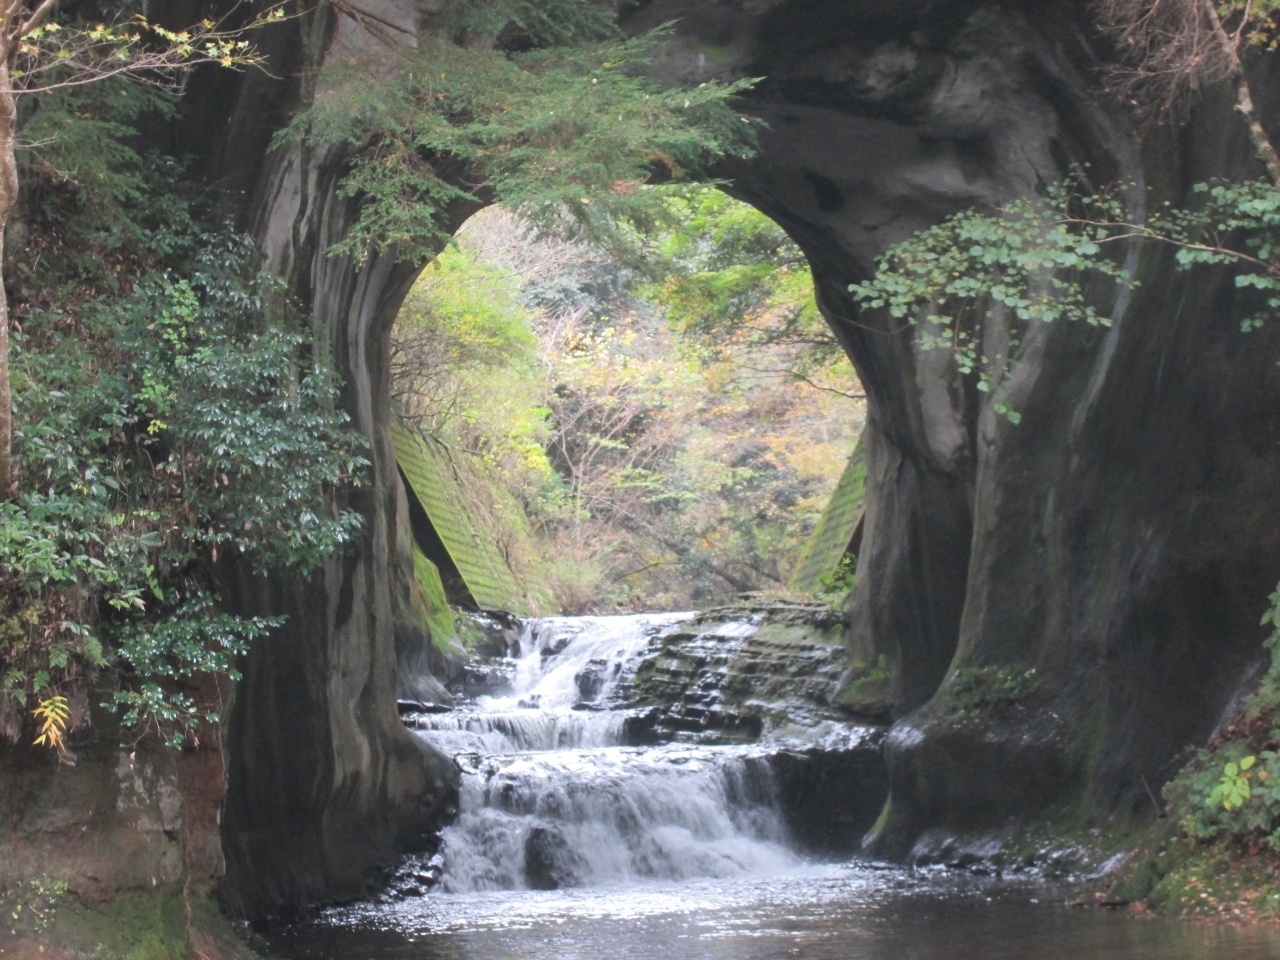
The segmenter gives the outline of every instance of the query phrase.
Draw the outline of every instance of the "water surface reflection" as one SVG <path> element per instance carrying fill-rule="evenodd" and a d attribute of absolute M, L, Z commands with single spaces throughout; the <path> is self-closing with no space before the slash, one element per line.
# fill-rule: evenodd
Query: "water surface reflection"
<path fill-rule="evenodd" d="M 331 911 L 304 925 L 278 931 L 271 938 L 272 951 L 288 960 L 722 960 L 1166 960 L 1272 960 L 1280 956 L 1280 931 L 1265 928 L 1201 926 L 1177 921 L 1139 919 L 1122 913 L 1072 909 L 1063 905 L 1060 892 L 1026 884 L 1005 884 L 945 874 L 926 874 L 852 866 L 811 867 L 774 877 L 646 883 L 564 890 L 437 894 L 393 904 L 362 906 Z"/>

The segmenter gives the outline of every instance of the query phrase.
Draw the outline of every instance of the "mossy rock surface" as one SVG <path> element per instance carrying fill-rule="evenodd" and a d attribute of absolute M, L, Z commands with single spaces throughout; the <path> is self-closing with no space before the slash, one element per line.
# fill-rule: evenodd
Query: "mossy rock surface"
<path fill-rule="evenodd" d="M 437 566 L 415 546 L 413 550 L 414 571 L 415 579 L 422 592 L 422 599 L 425 612 L 424 619 L 433 643 L 445 653 L 453 653 L 458 641 L 458 630 L 453 613 L 448 604 L 443 583 Z"/>
<path fill-rule="evenodd" d="M 822 579 L 832 575 L 849 549 L 862 516 L 865 501 L 867 462 L 861 441 L 858 442 L 829 501 L 812 533 L 806 542 L 787 585 L 789 589 L 802 594 L 816 593 L 822 586 Z"/>
<path fill-rule="evenodd" d="M 259 960 L 259 955 L 239 939 L 212 899 L 201 896 L 185 897 L 180 888 L 165 886 L 152 891 L 130 891 L 103 903 L 85 903 L 72 897 L 59 903 L 46 920 L 34 928 L 0 929 L 0 950 L 5 958 L 31 957 L 49 960 L 183 960 L 203 956 L 211 960 Z"/>
<path fill-rule="evenodd" d="M 1146 899 L 1147 906 L 1158 913 L 1204 919 L 1239 920 L 1280 920 L 1280 878 L 1277 874 L 1277 858 L 1271 853 L 1244 855 L 1227 844 L 1217 843 L 1201 847 L 1185 837 L 1167 843 L 1144 867 L 1155 881 Z"/>
<path fill-rule="evenodd" d="M 391 428 L 397 463 L 408 483 L 408 493 L 419 502 L 476 605 L 529 615 L 548 605 L 545 588 L 532 576 L 531 547 L 527 518 L 507 493 L 475 464 L 467 463 L 445 445 L 393 420 Z"/>

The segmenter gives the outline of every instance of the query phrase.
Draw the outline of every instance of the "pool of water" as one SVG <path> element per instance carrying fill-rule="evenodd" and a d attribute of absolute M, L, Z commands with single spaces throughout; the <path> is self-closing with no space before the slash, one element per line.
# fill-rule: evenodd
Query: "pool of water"
<path fill-rule="evenodd" d="M 454 894 L 436 892 L 394 904 L 367 905 L 330 911 L 303 925 L 275 932 L 269 939 L 273 952 L 287 960 L 743 960 L 1191 960 L 1272 960 L 1280 956 L 1280 931 L 1257 927 L 1209 926 L 1066 906 L 1062 890 L 1029 884 L 1011 884 L 945 873 L 913 872 L 848 865 L 801 867 L 780 875 L 677 882 L 643 882 L 549 891 L 517 890 Z"/>
<path fill-rule="evenodd" d="M 1067 907 L 1065 890 L 1027 883 L 1009 883 L 952 872 L 815 863 L 792 846 L 769 756 L 788 745 L 826 751 L 857 740 L 861 728 L 791 730 L 784 745 L 769 729 L 756 743 L 669 742 L 627 746 L 624 735 L 628 706 L 612 694 L 637 670 L 638 659 L 688 614 L 530 620 L 509 671 L 514 679 L 505 696 L 479 697 L 449 712 L 407 717 L 414 732 L 458 763 L 462 778 L 457 819 L 440 834 L 440 852 L 428 862 L 407 863 L 394 897 L 328 912 L 269 936 L 271 954 L 290 960 L 938 960 L 1267 960 L 1280 957 L 1280 930 L 1206 926 Z M 756 629 L 756 620 L 720 625 L 700 640 L 706 645 L 734 645 Z"/>

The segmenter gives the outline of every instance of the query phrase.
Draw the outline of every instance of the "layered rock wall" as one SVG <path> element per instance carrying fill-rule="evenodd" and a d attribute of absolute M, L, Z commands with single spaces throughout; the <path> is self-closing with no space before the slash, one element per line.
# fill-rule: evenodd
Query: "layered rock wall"
<path fill-rule="evenodd" d="M 1142 284 L 1133 296 L 1095 290 L 1110 329 L 1064 324 L 1023 332 L 1014 380 L 994 396 L 979 395 L 941 354 L 921 352 L 911 330 L 857 311 L 846 293 L 887 246 L 959 209 L 992 206 L 1060 179 L 1072 163 L 1086 163 L 1095 182 L 1127 178 L 1133 217 L 1148 203 L 1187 203 L 1193 183 L 1260 172 L 1226 91 L 1212 93 L 1186 123 L 1139 140 L 1123 111 L 1100 94 L 1098 67 L 1107 54 L 1090 32 L 1085 4 L 948 0 L 658 0 L 625 8 L 627 30 L 678 20 L 677 35 L 657 68 L 685 78 L 764 76 L 748 107 L 769 122 L 757 157 L 724 168 L 733 192 L 778 220 L 807 251 L 823 309 L 853 359 L 869 396 L 867 514 L 848 639 L 850 660 L 869 672 L 848 677 L 845 706 L 898 721 L 888 743 L 893 805 L 877 849 L 904 856 L 939 831 L 979 834 L 1061 810 L 1097 820 L 1132 815 L 1168 774 L 1182 745 L 1204 739 L 1261 653 L 1257 613 L 1280 572 L 1280 531 L 1271 503 L 1280 480 L 1279 336 L 1272 330 L 1240 335 L 1245 299 L 1224 272 L 1176 273 L 1170 250 L 1129 250 Z M 290 623 L 250 655 L 227 727 L 228 795 L 222 825 L 229 907 L 258 918 L 353 894 L 448 802 L 449 772 L 405 734 L 395 715 L 395 630 L 411 574 L 407 514 L 389 443 L 388 330 L 413 271 L 383 256 L 361 265 L 326 253 L 351 222 L 351 205 L 336 195 L 343 152 L 294 144 L 269 153 L 268 140 L 306 96 L 316 67 L 349 45 L 375 42 L 350 19 L 323 5 L 263 35 L 270 73 L 198 76 L 165 145 L 201 157 L 228 216 L 260 238 L 267 264 L 283 273 L 344 379 L 344 404 L 370 441 L 371 482 L 351 500 L 367 517 L 368 538 L 306 583 L 264 582 L 228 569 L 225 594 L 247 612 L 288 613 Z M 1020 700 L 990 711 L 964 703 L 946 677 L 1035 671 Z M 369 0 L 361 7 L 412 38 L 437 12 L 429 0 Z M 1023 413 L 1016 428 L 993 413 L 998 400 Z"/>
<path fill-rule="evenodd" d="M 734 191 L 785 225 L 810 256 L 822 308 L 853 359 L 869 396 L 867 516 L 856 586 L 849 605 L 852 672 L 842 700 L 851 709 L 898 719 L 888 744 L 893 808 L 874 849 L 893 855 L 923 854 L 939 834 L 997 832 L 1056 812 L 1078 823 L 1144 815 L 1183 745 L 1204 741 L 1262 656 L 1257 618 L 1280 571 L 1280 519 L 1269 506 L 1280 479 L 1280 335 L 1240 333 L 1240 317 L 1255 306 L 1224 271 L 1177 272 L 1171 249 L 1133 246 L 1121 252 L 1141 283 L 1133 294 L 1096 288 L 1091 295 L 1111 328 L 1062 323 L 1012 332 L 993 321 L 978 333 L 988 353 L 1017 333 L 1013 380 L 989 396 L 962 380 L 944 352 L 921 352 L 913 332 L 852 304 L 846 286 L 868 276 L 877 253 L 950 213 L 1040 191 L 1083 163 L 1093 185 L 1126 180 L 1129 216 L 1140 220 L 1148 204 L 1193 204 L 1196 182 L 1262 175 L 1228 90 L 1210 91 L 1186 121 L 1138 136 L 1124 110 L 1103 93 L 1099 79 L 1108 53 L 1091 28 L 1084 3 L 794 2 L 755 6 L 655 3 L 634 16 L 636 25 L 685 16 L 664 70 L 687 77 L 764 76 L 752 101 L 770 126 L 755 160 L 731 167 Z M 963 703 L 960 685 L 1031 676 L 1015 704 Z M 995 414 L 997 401 L 1022 413 L 1017 427 Z M 1268 92 L 1267 63 L 1257 63 L 1254 80 Z M 868 675 L 883 662 L 885 679 Z"/>

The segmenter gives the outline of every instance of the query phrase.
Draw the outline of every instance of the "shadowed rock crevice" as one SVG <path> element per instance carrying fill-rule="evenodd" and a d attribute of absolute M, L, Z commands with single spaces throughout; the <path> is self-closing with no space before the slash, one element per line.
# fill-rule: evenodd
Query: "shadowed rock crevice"
<path fill-rule="evenodd" d="M 1279 482 L 1276 333 L 1240 334 L 1248 302 L 1225 272 L 1178 273 L 1170 249 L 1122 250 L 1141 281 L 1133 295 L 1095 288 L 1094 303 L 1115 322 L 1109 330 L 1068 323 L 1014 331 L 975 330 L 987 342 L 1016 333 L 1020 340 L 1012 381 L 994 396 L 978 396 L 945 355 L 920 352 L 911 329 L 895 328 L 875 312 L 859 313 L 845 290 L 869 274 L 876 254 L 950 213 L 1036 192 L 1085 163 L 1090 182 L 1131 181 L 1126 200 L 1135 219 L 1148 203 L 1188 204 L 1194 183 L 1261 174 L 1227 91 L 1211 91 L 1184 127 L 1151 131 L 1141 144 L 1127 117 L 1098 87 L 1103 46 L 1090 32 L 1085 4 L 775 4 L 755 21 L 717 5 L 684 22 L 664 69 L 683 77 L 765 75 L 752 108 L 770 124 L 756 159 L 731 166 L 732 192 L 773 216 L 804 247 L 813 267 L 821 307 L 853 359 L 869 397 L 867 513 L 857 583 L 849 604 L 851 667 L 840 700 L 849 709 L 901 718 L 888 743 L 892 809 L 872 848 L 881 855 L 908 856 L 919 837 L 985 833 L 1053 814 L 1081 824 L 1150 815 L 1144 780 L 1155 789 L 1173 773 L 1182 746 L 1204 741 L 1261 653 L 1257 615 L 1280 570 L 1280 528 L 1264 491 Z M 1035 687 L 1015 709 L 967 708 L 952 686 L 983 670 L 1034 671 Z M 672 19 L 680 3 L 648 6 L 638 20 Z M 1020 411 L 1016 428 L 990 409 L 999 400 Z"/>

